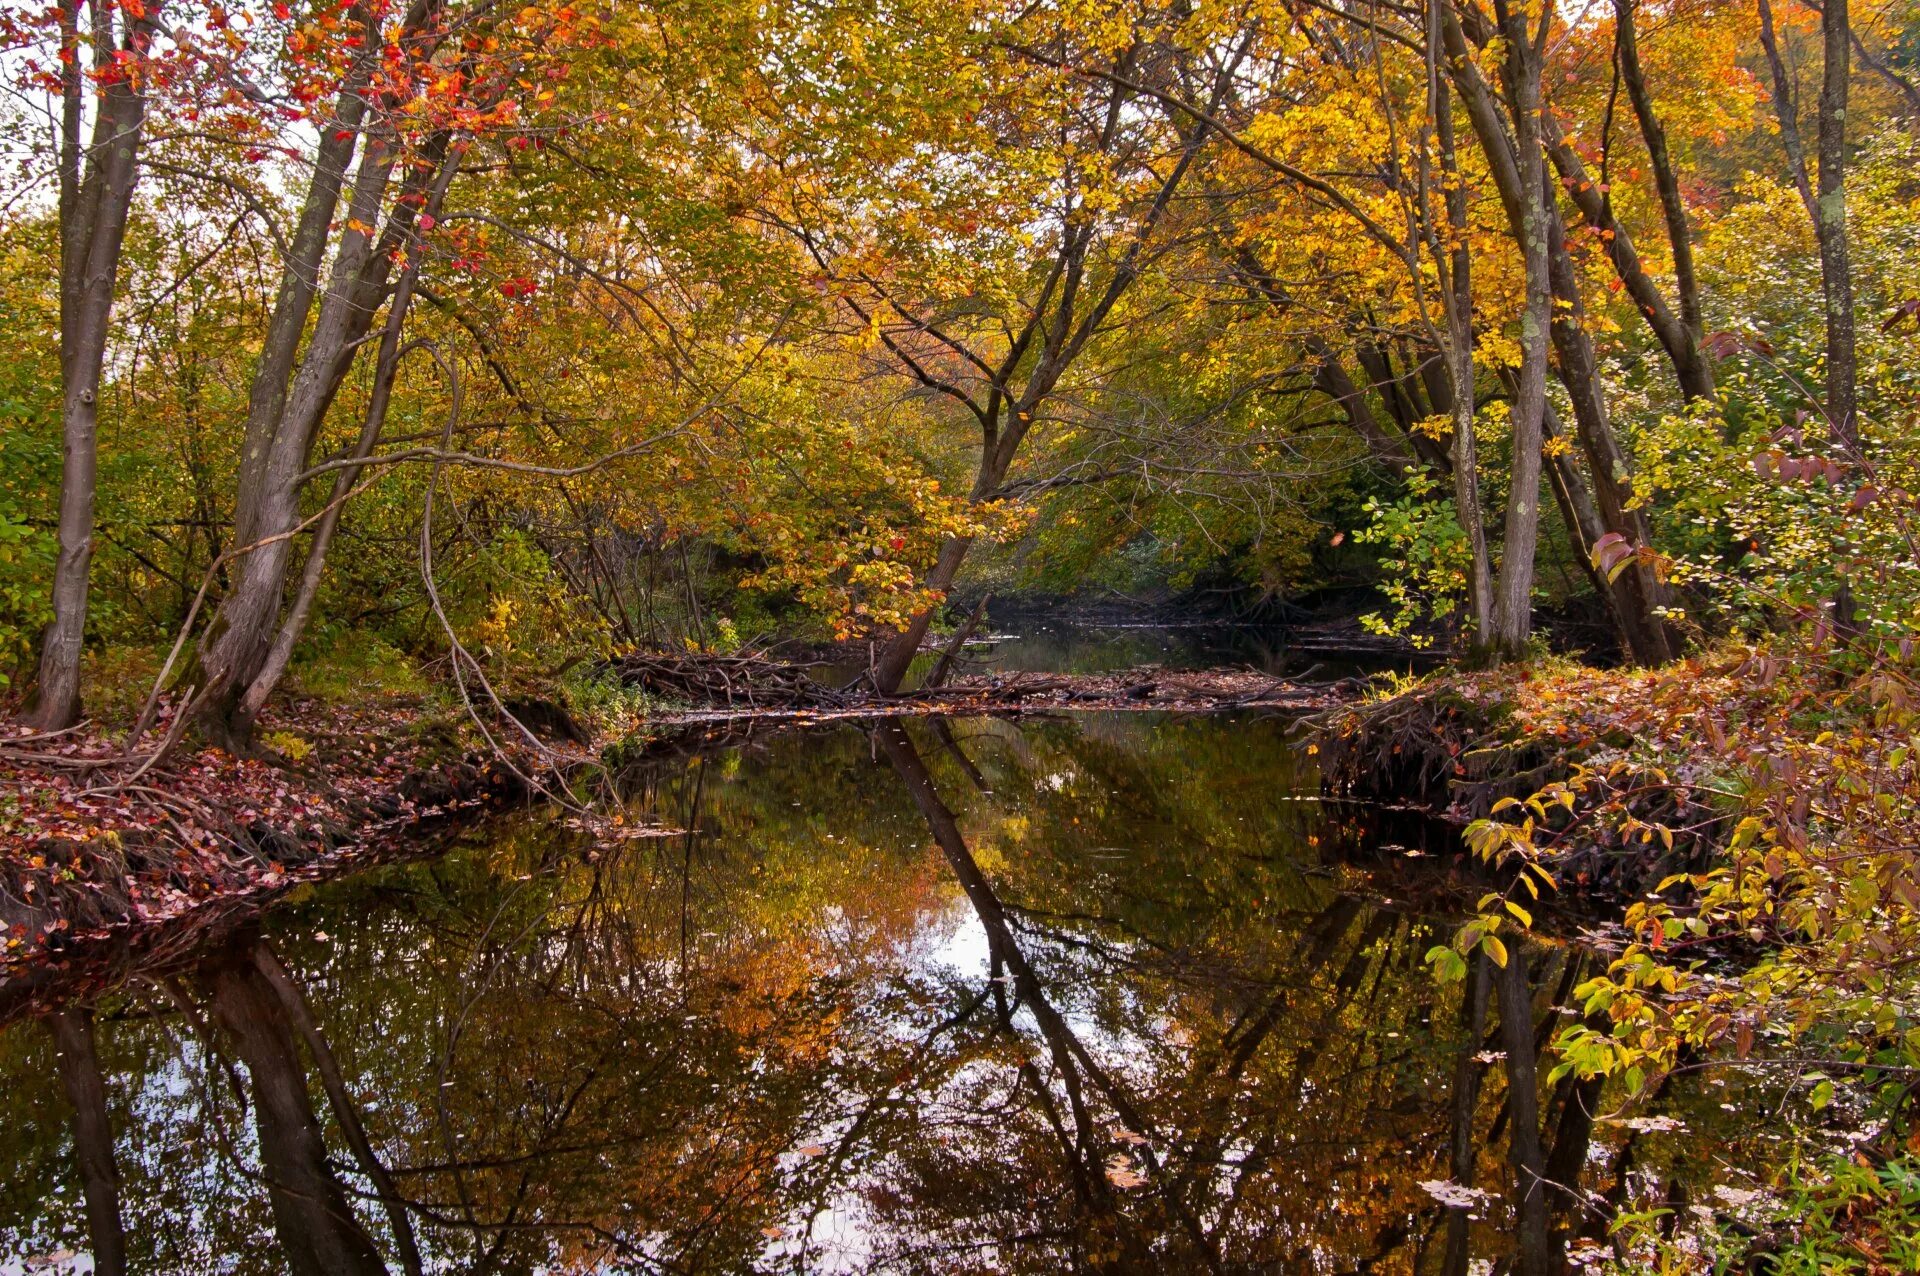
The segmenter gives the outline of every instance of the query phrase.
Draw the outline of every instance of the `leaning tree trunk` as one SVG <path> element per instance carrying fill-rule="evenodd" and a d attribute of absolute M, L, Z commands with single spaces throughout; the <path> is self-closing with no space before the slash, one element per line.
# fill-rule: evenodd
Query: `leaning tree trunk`
<path fill-rule="evenodd" d="M 379 41 L 366 40 L 367 50 L 349 72 L 336 97 L 332 119 L 321 121 L 312 174 L 282 269 L 280 284 L 250 388 L 248 413 L 236 485 L 234 544 L 245 545 L 254 541 L 260 488 L 272 440 L 281 419 L 302 336 L 319 293 L 326 248 L 348 166 L 358 142 L 366 108 L 365 89 Z M 363 30 L 372 33 L 371 19 L 362 6 L 354 6 Z"/>
<path fill-rule="evenodd" d="M 97 410 L 112 305 L 133 192 L 146 106 L 145 93 L 124 71 L 109 78 L 100 99 L 83 180 L 79 143 L 81 87 L 76 48 L 77 13 L 63 4 L 60 24 L 69 57 L 62 66 L 63 104 L 60 169 L 62 442 L 63 458 L 57 531 L 58 549 L 52 587 L 53 618 L 42 637 L 35 703 L 28 720 L 43 730 L 71 726 L 80 716 L 80 664 L 87 616 L 97 470 Z M 137 58 L 153 19 L 128 21 L 124 52 Z M 110 24 L 94 31 L 98 60 L 110 66 L 115 52 Z M 111 7 L 95 6 L 94 12 L 109 24 Z"/>
<path fill-rule="evenodd" d="M 903 685 L 929 626 L 933 612 L 929 607 L 915 614 L 906 628 L 887 643 L 873 669 L 875 689 L 885 695 L 896 695 Z M 971 538 L 951 538 L 943 544 L 935 565 L 925 581 L 926 588 L 944 594 L 952 585 L 972 543 Z"/>
<path fill-rule="evenodd" d="M 1559 1267 L 1549 1220 L 1544 1150 L 1541 1133 L 1532 991 L 1528 976 L 1529 954 L 1525 941 L 1518 940 L 1509 947 L 1506 964 L 1495 977 L 1502 1041 L 1506 1054 L 1509 1160 L 1513 1176 L 1516 1252 L 1513 1270 L 1517 1276 L 1555 1276 Z"/>
<path fill-rule="evenodd" d="M 1587 458 L 1595 499 L 1607 531 L 1621 536 L 1634 546 L 1648 545 L 1652 536 L 1644 515 L 1633 503 L 1630 463 L 1609 418 L 1592 345 L 1585 326 L 1583 297 L 1565 242 L 1564 229 L 1556 212 L 1550 217 L 1550 269 L 1556 295 L 1552 331 L 1562 381 L 1569 394 L 1577 433 Z M 1651 666 L 1669 662 L 1675 653 L 1658 609 L 1665 601 L 1663 586 L 1650 566 L 1637 558 L 1619 578 L 1606 586 L 1610 602 L 1619 621 L 1627 655 L 1638 665 Z"/>
<path fill-rule="evenodd" d="M 1450 84 L 1439 64 L 1443 42 L 1442 9 L 1447 0 L 1428 0 L 1426 53 L 1430 113 L 1434 120 L 1444 187 L 1443 204 L 1451 248 L 1443 255 L 1435 244 L 1436 265 L 1442 270 L 1441 289 L 1446 330 L 1445 373 L 1453 431 L 1450 453 L 1452 485 L 1457 519 L 1467 536 L 1469 561 L 1467 577 L 1469 648 L 1476 661 L 1492 650 L 1493 584 L 1484 513 L 1479 483 L 1474 368 L 1472 268 L 1466 187 L 1460 171 Z"/>
<path fill-rule="evenodd" d="M 318 594 L 330 546 L 351 493 L 382 434 L 400 362 L 411 347 L 401 344 L 424 253 L 424 245 L 417 235 L 410 245 L 401 276 L 388 303 L 388 313 L 375 366 L 374 382 L 363 420 L 362 429 L 349 460 L 355 462 L 337 470 L 328 501 L 313 532 L 295 595 L 260 667 L 249 682 L 236 711 L 240 722 L 254 722 L 284 676 Z M 424 214 L 438 218 L 448 186 L 458 167 L 458 153 L 442 163 Z M 457 390 L 453 412 L 458 415 Z"/>
<path fill-rule="evenodd" d="M 385 293 L 393 259 L 410 240 L 416 215 L 446 158 L 448 139 L 442 134 L 427 150 L 428 164 L 410 171 L 384 232 L 373 231 L 403 151 L 393 138 L 369 137 L 348 202 L 346 223 L 314 325 L 266 445 L 265 458 L 245 496 L 249 514 L 245 521 L 251 539 L 239 547 L 233 583 L 201 643 L 199 657 L 204 680 L 198 715 L 203 727 L 217 743 L 235 752 L 248 749 L 260 704 L 246 695 L 273 658 L 296 536 L 303 530 L 300 497 L 317 434 L 351 367 Z"/>
<path fill-rule="evenodd" d="M 1685 356 L 1676 366 L 1684 395 L 1713 399 L 1715 390 L 1713 371 L 1703 349 L 1704 317 L 1692 250 L 1690 221 L 1662 124 L 1649 92 L 1639 57 L 1632 0 L 1616 0 L 1616 46 L 1621 74 L 1647 149 L 1666 228 L 1681 318 L 1688 340 Z"/>

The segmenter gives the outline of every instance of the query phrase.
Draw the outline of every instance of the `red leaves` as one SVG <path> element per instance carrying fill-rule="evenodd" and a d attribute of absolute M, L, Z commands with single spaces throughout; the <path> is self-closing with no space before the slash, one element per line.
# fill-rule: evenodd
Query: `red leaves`
<path fill-rule="evenodd" d="M 509 299 L 517 299 L 531 297 L 537 292 L 538 286 L 534 280 L 524 277 L 518 277 L 501 282 L 499 286 L 500 295 Z"/>
<path fill-rule="evenodd" d="M 1776 479 L 1785 483 L 1819 481 L 1829 486 L 1838 485 L 1846 476 L 1846 467 L 1831 458 L 1809 455 L 1789 455 L 1776 450 L 1755 454 L 1751 463 L 1756 475 L 1763 479 Z M 1855 505 L 1856 510 L 1865 505 Z"/>
<path fill-rule="evenodd" d="M 1618 533 L 1608 533 L 1597 540 L 1592 547 L 1590 558 L 1595 569 L 1604 573 L 1610 582 L 1616 580 L 1631 565 L 1638 563 L 1652 569 L 1658 579 L 1664 580 L 1672 565 L 1669 559 L 1650 548 L 1636 545 Z"/>
<path fill-rule="evenodd" d="M 1702 341 L 1702 349 L 1715 359 L 1723 359 L 1742 352 L 1750 352 L 1770 357 L 1774 354 L 1774 349 L 1765 339 L 1755 335 L 1745 335 L 1723 330 L 1708 334 Z"/>
<path fill-rule="evenodd" d="M 1881 331 L 1890 333 L 1905 320 L 1920 318 L 1920 297 L 1903 301 L 1881 324 Z"/>

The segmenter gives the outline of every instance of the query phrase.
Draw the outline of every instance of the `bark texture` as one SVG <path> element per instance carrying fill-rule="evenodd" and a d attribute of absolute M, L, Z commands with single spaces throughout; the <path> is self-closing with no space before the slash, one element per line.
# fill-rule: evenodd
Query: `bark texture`
<path fill-rule="evenodd" d="M 106 86 L 99 97 L 91 140 L 81 154 L 82 83 L 77 49 L 78 0 L 62 0 L 60 22 L 63 40 L 73 55 L 63 66 L 60 164 L 62 471 L 57 530 L 58 547 L 51 593 L 53 618 L 42 636 L 34 705 L 27 720 L 42 730 L 62 729 L 79 721 L 81 705 L 80 664 L 87 618 L 97 474 L 98 398 L 124 239 L 136 180 L 147 102 L 138 63 L 153 34 L 153 14 L 136 19 L 116 6 L 93 6 L 96 71 Z M 117 42 L 113 15 L 122 14 Z M 116 53 L 125 57 L 125 67 L 115 67 Z"/>

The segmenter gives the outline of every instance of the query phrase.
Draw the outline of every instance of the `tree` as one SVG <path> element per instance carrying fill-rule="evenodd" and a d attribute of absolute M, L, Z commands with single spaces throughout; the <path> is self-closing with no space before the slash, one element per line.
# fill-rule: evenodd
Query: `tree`
<path fill-rule="evenodd" d="M 89 5 L 93 68 L 82 67 L 81 0 L 63 0 L 57 5 L 59 121 L 58 168 L 60 255 L 60 349 L 63 459 L 56 562 L 52 590 L 53 619 L 42 638 L 36 700 L 27 720 L 44 731 L 70 727 L 80 716 L 80 663 L 87 622 L 89 577 L 93 549 L 99 398 L 121 257 L 138 171 L 142 136 L 157 60 L 158 13 L 137 3 Z M 90 85 L 96 92 L 90 141 L 81 143 Z"/>
<path fill-rule="evenodd" d="M 1826 336 L 1826 383 L 1825 410 L 1834 443 L 1852 460 L 1857 460 L 1859 443 L 1856 336 L 1846 208 L 1846 119 L 1850 82 L 1851 31 L 1847 0 L 1829 0 L 1821 6 L 1822 77 L 1817 110 L 1816 154 L 1817 170 L 1810 178 L 1794 89 L 1779 47 L 1770 0 L 1757 0 L 1760 37 L 1771 75 L 1773 106 L 1792 181 L 1813 224 L 1819 247 Z"/>
<path fill-rule="evenodd" d="M 317 99 L 319 83 L 335 82 L 332 105 L 312 112 L 320 136 L 253 382 L 236 492 L 234 578 L 199 645 L 201 677 L 196 713 L 212 737 L 235 750 L 248 748 L 253 724 L 284 670 L 316 586 L 302 584 L 283 620 L 295 536 L 315 519 L 302 516 L 302 492 L 318 474 L 311 468 L 314 443 L 383 304 L 388 312 L 376 374 L 387 388 L 374 396 L 355 456 L 362 463 L 379 435 L 400 353 L 400 339 L 422 261 L 422 235 L 431 229 L 472 138 L 515 126 L 523 98 L 540 101 L 537 81 L 558 77 L 556 57 L 577 30 L 571 10 L 526 10 L 509 22 L 489 11 L 417 0 L 395 21 L 367 2 L 349 9 L 347 25 L 321 30 L 295 57 L 294 70 L 314 79 L 307 92 Z M 334 523 L 325 511 L 308 559 L 316 585 Z M 336 507 L 351 493 L 338 482 L 329 506 Z"/>
<path fill-rule="evenodd" d="M 1074 370 L 1125 327 L 1123 300 L 1165 251 L 1176 199 L 1213 139 L 1211 127 L 1133 88 L 1135 76 L 1173 86 L 1190 76 L 1199 100 L 1219 108 L 1251 37 L 1237 36 L 1194 56 L 1182 49 L 1180 11 L 1147 7 L 1122 19 L 1085 24 L 1072 12 L 1037 11 L 973 44 L 984 83 L 956 106 L 988 126 L 958 139 L 964 149 L 940 157 L 940 164 L 999 176 L 998 198 L 1025 194 L 1034 203 L 992 207 L 984 236 L 979 215 L 942 213 L 954 238 L 983 246 L 983 262 L 1005 270 L 997 276 L 974 268 L 945 278 L 868 265 L 875 245 L 849 232 L 870 219 L 886 197 L 867 187 L 868 208 L 803 199 L 767 214 L 806 244 L 847 317 L 893 373 L 956 407 L 975 439 L 969 498 L 982 506 L 1000 500 L 1024 444 Z M 886 694 L 900 689 L 933 616 L 923 608 L 887 644 L 874 669 L 875 686 Z M 937 594 L 951 587 L 972 544 L 971 536 L 946 539 L 922 583 Z"/>

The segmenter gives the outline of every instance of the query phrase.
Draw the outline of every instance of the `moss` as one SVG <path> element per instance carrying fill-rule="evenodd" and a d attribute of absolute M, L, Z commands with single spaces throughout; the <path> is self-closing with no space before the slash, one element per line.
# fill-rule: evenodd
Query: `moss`
<path fill-rule="evenodd" d="M 334 634 L 297 660 L 288 676 L 294 690 L 328 702 L 349 702 L 380 695 L 417 695 L 427 691 L 427 685 L 413 659 L 377 635 L 353 630 Z"/>

